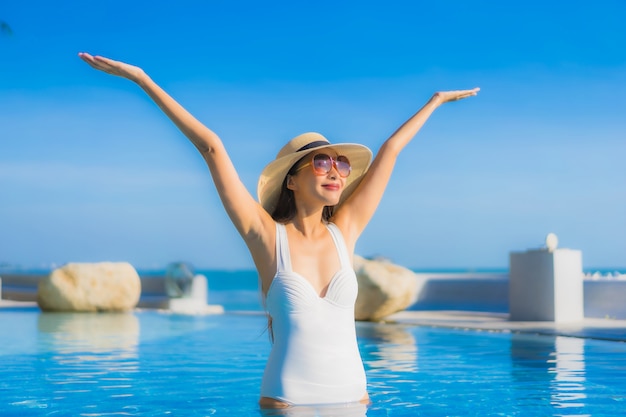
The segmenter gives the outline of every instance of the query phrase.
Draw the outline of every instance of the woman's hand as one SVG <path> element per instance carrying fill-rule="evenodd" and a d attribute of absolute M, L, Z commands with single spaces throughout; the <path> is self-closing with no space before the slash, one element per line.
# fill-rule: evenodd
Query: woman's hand
<path fill-rule="evenodd" d="M 99 56 L 93 56 L 87 53 L 82 52 L 78 54 L 80 58 L 94 68 L 110 74 L 126 78 L 135 82 L 139 82 L 140 80 L 145 74 L 141 68 L 118 61 Z"/>
<path fill-rule="evenodd" d="M 440 104 L 446 103 L 451 101 L 455 101 L 459 100 L 473 96 L 476 96 L 480 88 L 473 88 L 475 89 L 438 92 L 433 95 L 433 99 L 439 101 Z"/>

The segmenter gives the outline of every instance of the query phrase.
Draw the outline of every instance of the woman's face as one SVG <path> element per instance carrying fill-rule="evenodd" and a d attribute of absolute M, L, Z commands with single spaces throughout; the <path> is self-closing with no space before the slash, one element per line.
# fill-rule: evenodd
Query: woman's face
<path fill-rule="evenodd" d="M 291 175 L 287 183 L 288 188 L 292 190 L 297 201 L 314 203 L 326 206 L 334 206 L 338 203 L 346 183 L 346 179 L 339 174 L 336 164 L 330 161 L 330 168 L 327 173 L 315 168 L 313 164 L 313 159 L 318 155 L 325 154 L 336 160 L 338 156 L 336 152 L 329 148 L 311 153 L 301 161 L 294 175 Z"/>

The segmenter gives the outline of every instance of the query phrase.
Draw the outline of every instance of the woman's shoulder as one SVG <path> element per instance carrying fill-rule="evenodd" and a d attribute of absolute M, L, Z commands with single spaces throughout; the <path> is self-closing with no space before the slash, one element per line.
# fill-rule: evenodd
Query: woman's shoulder
<path fill-rule="evenodd" d="M 354 248 L 358 237 L 356 233 L 356 229 L 353 224 L 350 223 L 346 217 L 333 217 L 327 224 L 329 229 L 333 229 L 337 231 L 346 244 L 348 248 Z"/>

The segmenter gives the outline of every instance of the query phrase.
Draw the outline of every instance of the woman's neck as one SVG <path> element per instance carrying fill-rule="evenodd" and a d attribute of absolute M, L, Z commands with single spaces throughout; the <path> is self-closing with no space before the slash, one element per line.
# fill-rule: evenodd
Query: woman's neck
<path fill-rule="evenodd" d="M 325 232 L 326 227 L 325 223 L 322 218 L 322 212 L 318 211 L 317 213 L 313 213 L 307 214 L 297 213 L 290 223 L 297 232 L 303 236 L 308 238 L 318 236 L 321 231 Z"/>

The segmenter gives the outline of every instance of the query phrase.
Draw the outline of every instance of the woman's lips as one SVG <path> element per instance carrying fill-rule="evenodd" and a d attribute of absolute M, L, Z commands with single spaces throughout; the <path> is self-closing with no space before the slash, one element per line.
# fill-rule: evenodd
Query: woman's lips
<path fill-rule="evenodd" d="M 321 186 L 324 187 L 326 189 L 334 191 L 338 191 L 340 189 L 340 185 L 338 184 L 325 184 Z"/>

